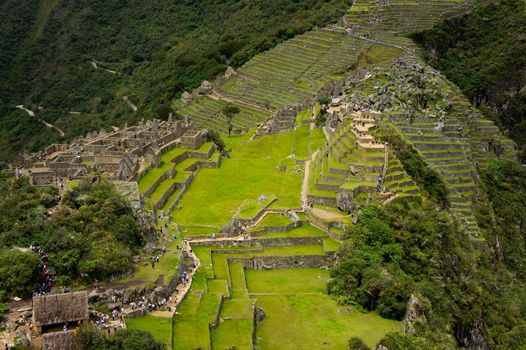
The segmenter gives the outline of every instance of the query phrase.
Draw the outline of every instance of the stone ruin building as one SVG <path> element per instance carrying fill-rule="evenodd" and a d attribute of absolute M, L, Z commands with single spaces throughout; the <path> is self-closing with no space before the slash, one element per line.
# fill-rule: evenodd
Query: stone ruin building
<path fill-rule="evenodd" d="M 33 297 L 33 305 L 32 320 L 35 331 L 37 335 L 41 335 L 41 344 L 43 350 L 73 350 L 77 349 L 74 337 L 76 328 L 82 323 L 89 319 L 88 298 L 86 291 L 69 293 L 40 295 Z"/>
<path fill-rule="evenodd" d="M 108 133 L 104 131 L 88 133 L 85 137 L 81 137 L 68 144 L 58 144 L 52 145 L 39 152 L 24 156 L 15 166 L 27 169 L 33 185 L 48 185 L 57 184 L 63 180 L 82 179 L 93 173 L 103 174 L 114 180 L 129 181 L 134 179 L 139 170 L 144 168 L 148 163 L 155 166 L 159 164 L 163 151 L 168 150 L 176 146 L 182 146 L 195 149 L 200 147 L 206 140 L 207 130 L 195 130 L 191 129 L 191 123 L 178 120 L 174 122 L 170 116 L 169 121 L 161 121 L 156 119 L 142 122 L 135 126 L 128 127 Z"/>

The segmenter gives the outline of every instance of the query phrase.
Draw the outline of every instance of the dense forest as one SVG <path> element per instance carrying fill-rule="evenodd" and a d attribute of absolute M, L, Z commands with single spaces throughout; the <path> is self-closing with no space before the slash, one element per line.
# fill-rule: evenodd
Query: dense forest
<path fill-rule="evenodd" d="M 60 198 L 56 189 L 49 187 L 33 187 L 25 177 L 20 179 L 0 177 L 0 195 L 3 199 L 0 204 L 0 302 L 5 301 L 7 297 L 26 297 L 47 282 L 43 273 L 44 264 L 56 274 L 53 284 L 66 285 L 90 282 L 96 279 L 104 280 L 129 272 L 133 267 L 133 256 L 142 246 L 151 233 L 149 227 L 144 227 L 138 223 L 128 201 L 116 191 L 113 185 L 105 180 L 86 180 Z M 31 246 L 39 247 L 37 251 L 19 248 Z"/>
<path fill-rule="evenodd" d="M 495 349 L 517 349 L 526 347 L 526 301 L 524 297 L 526 288 L 526 244 L 523 236 L 526 231 L 526 170 L 516 163 L 492 161 L 482 176 L 483 187 L 487 193 L 493 218 L 493 227 L 483 243 L 479 244 L 470 240 L 446 212 L 437 210 L 438 203 L 426 200 L 423 205 L 400 203 L 382 207 L 371 205 L 364 210 L 358 224 L 354 226 L 346 244 L 340 252 L 340 264 L 332 272 L 328 290 L 342 302 L 349 303 L 366 310 L 375 310 L 385 317 L 401 320 L 405 317 L 407 300 L 413 295 L 417 297 L 425 317 L 423 322 L 418 322 L 410 335 L 390 334 L 381 343 L 391 349 L 455 349 L 459 345 L 470 348 L 480 341 Z M 350 349 L 364 349 L 364 345 L 357 340 L 351 340 Z"/>
<path fill-rule="evenodd" d="M 21 104 L 36 112 L 38 117 L 64 130 L 67 139 L 95 130 L 155 116 L 156 107 L 180 95 L 183 91 L 197 86 L 205 79 L 212 79 L 229 65 L 239 66 L 254 56 L 297 34 L 340 18 L 353 1 L 347 0 L 301 0 L 282 2 L 267 0 L 248 1 L 244 0 L 169 1 L 165 0 L 146 1 L 102 0 L 90 1 L 52 0 L 7 0 L 0 3 L 0 79 L 2 86 L 0 93 L 0 162 L 11 160 L 22 150 L 34 151 L 49 143 L 60 140 L 59 134 L 15 107 Z M 139 108 L 135 114 L 121 97 L 126 96 Z"/>
<path fill-rule="evenodd" d="M 413 38 L 426 50 L 426 57 L 433 66 L 443 72 L 447 78 L 457 84 L 472 101 L 478 107 L 497 122 L 506 135 L 513 139 L 520 147 L 522 161 L 526 160 L 526 3 L 521 0 L 504 0 L 497 2 L 485 2 L 478 6 L 469 14 L 446 21 L 430 30 L 414 34 Z"/>

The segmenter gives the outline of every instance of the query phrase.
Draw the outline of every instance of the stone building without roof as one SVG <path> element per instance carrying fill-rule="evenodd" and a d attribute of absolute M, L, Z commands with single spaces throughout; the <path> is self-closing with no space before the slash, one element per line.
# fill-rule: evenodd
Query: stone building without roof
<path fill-rule="evenodd" d="M 129 181 L 134 179 L 140 169 L 147 163 L 156 166 L 161 162 L 161 153 L 176 146 L 182 146 L 195 149 L 200 147 L 206 140 L 207 132 L 203 130 L 193 130 L 191 123 L 184 121 L 172 120 L 171 115 L 168 121 L 156 120 L 142 121 L 137 125 L 109 132 L 102 130 L 98 132 L 90 132 L 85 137 L 81 137 L 68 144 L 57 144 L 49 146 L 41 152 L 23 156 L 25 157 L 14 166 L 27 168 L 33 184 L 38 185 L 50 185 L 55 184 L 62 179 L 71 180 L 84 178 L 91 174 L 102 174 L 113 180 Z"/>

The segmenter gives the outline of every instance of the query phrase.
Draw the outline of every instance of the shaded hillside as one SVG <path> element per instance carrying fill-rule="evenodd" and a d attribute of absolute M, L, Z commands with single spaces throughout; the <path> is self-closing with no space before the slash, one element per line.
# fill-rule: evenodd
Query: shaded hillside
<path fill-rule="evenodd" d="M 172 2 L 164 0 L 148 1 L 71 1 L 65 0 L 17 1 L 7 0 L 0 5 L 0 34 L 4 39 L 0 45 L 0 78 L 3 83 L 0 93 L 0 137 L 3 141 L 0 160 L 10 160 L 22 149 L 36 150 L 41 146 L 61 139 L 55 131 L 43 127 L 15 109 L 16 105 L 23 104 L 38 112 L 39 117 L 65 131 L 67 139 L 94 129 L 132 122 L 153 116 L 156 106 L 199 84 L 203 79 L 210 79 L 230 65 L 240 65 L 255 55 L 297 34 L 339 18 L 352 1 L 346 0 L 308 0 L 277 2 L 267 0 L 235 1 L 186 1 Z M 123 99 L 126 95 L 139 109 L 135 113 Z"/>
<path fill-rule="evenodd" d="M 520 0 L 504 0 L 497 3 L 487 3 L 479 5 L 471 14 L 446 21 L 430 30 L 416 34 L 412 37 L 426 50 L 426 57 L 434 67 L 440 69 L 452 81 L 457 84 L 472 101 L 499 123 L 504 132 L 518 144 L 521 149 L 521 158 L 525 160 L 526 133 L 526 4 Z"/>

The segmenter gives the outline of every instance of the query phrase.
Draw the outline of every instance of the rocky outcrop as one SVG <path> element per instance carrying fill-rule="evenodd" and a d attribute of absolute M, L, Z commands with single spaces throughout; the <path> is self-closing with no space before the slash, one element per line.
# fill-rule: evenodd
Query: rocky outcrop
<path fill-rule="evenodd" d="M 455 337 L 460 346 L 466 348 L 470 350 L 484 350 L 488 349 L 488 337 L 485 325 L 481 316 L 478 316 L 471 325 L 459 325 L 455 327 Z"/>
<path fill-rule="evenodd" d="M 347 192 L 343 191 L 339 191 L 337 194 L 336 199 L 337 205 L 339 209 L 346 212 L 351 213 L 354 208 L 353 197 L 352 193 Z"/>
<path fill-rule="evenodd" d="M 420 301 L 416 296 L 412 294 L 408 302 L 407 307 L 406 314 L 403 321 L 404 325 L 404 332 L 407 334 L 413 334 L 415 330 L 414 327 L 414 323 L 417 322 L 426 323 L 427 321 L 426 317 L 424 313 L 422 305 Z"/>

